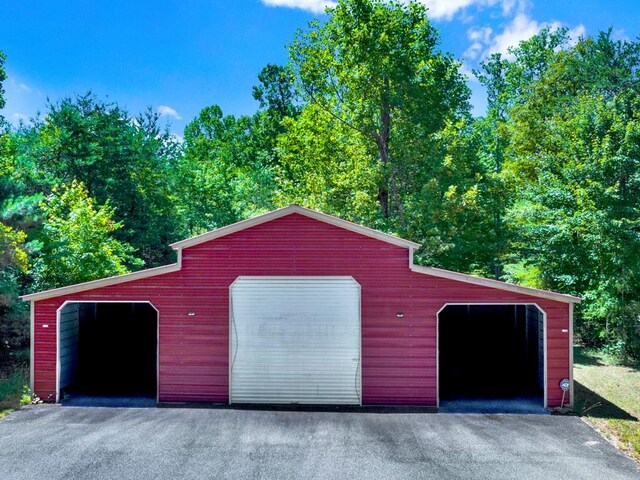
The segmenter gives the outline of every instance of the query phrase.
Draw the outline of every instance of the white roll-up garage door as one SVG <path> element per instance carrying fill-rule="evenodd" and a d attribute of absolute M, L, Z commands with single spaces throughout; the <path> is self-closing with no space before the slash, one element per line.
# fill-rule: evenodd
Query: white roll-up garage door
<path fill-rule="evenodd" d="M 356 404 L 361 404 L 360 339 L 360 285 L 351 277 L 238 277 L 231 287 L 230 324 L 230 403 Z"/>

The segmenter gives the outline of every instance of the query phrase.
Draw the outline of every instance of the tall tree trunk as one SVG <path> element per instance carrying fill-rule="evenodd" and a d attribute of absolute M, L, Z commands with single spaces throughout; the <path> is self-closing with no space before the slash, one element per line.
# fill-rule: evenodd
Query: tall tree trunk
<path fill-rule="evenodd" d="M 501 279 L 503 271 L 503 267 L 501 259 L 501 255 L 505 246 L 504 245 L 503 230 L 502 205 L 498 205 L 494 215 L 495 225 L 495 231 L 496 245 L 494 263 L 494 277 L 497 281 Z M 496 176 L 500 175 L 502 170 L 503 158 L 503 146 L 500 138 L 499 129 L 499 123 L 504 120 L 500 118 L 494 127 L 496 132 L 495 137 L 495 163 L 494 167 Z"/>
<path fill-rule="evenodd" d="M 376 138 L 378 153 L 378 158 L 382 167 L 382 176 L 379 188 L 378 198 L 384 219 L 389 218 L 390 212 L 389 203 L 390 205 L 388 182 L 389 178 L 389 143 L 391 123 L 391 109 L 388 98 L 389 86 L 389 79 L 385 77 L 384 81 L 385 87 L 380 104 L 380 119 L 381 123 L 379 131 Z"/>

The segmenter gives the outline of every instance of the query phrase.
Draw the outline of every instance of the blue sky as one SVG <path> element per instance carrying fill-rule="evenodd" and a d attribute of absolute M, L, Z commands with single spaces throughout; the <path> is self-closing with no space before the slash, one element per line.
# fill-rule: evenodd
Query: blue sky
<path fill-rule="evenodd" d="M 150 106 L 163 114 L 175 134 L 181 135 L 185 125 L 205 106 L 218 103 L 226 114 L 252 114 L 257 106 L 251 95 L 251 89 L 261 68 L 268 63 L 286 63 L 286 46 L 296 30 L 322 14 L 324 6 L 331 4 L 330 0 L 178 0 L 143 1 L 120 0 L 104 1 L 0 0 L 0 48 L 8 57 L 6 66 L 9 79 L 4 83 L 7 105 L 0 113 L 13 123 L 22 118 L 27 119 L 44 110 L 47 98 L 54 101 L 62 97 L 91 90 L 102 98 L 115 101 L 135 114 Z M 640 33 L 640 2 L 636 0 L 556 0 L 424 0 L 434 24 L 441 34 L 441 47 L 463 61 L 463 71 L 469 71 L 491 52 L 502 51 L 547 25 L 568 27 L 575 37 L 612 27 L 618 38 L 636 39 Z M 484 94 L 477 82 L 470 78 L 475 113 L 482 114 L 485 106 Z"/>

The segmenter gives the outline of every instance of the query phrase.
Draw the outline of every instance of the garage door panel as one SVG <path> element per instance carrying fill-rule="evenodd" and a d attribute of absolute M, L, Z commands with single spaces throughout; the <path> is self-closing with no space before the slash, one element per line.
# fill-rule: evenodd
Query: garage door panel
<path fill-rule="evenodd" d="M 360 286 L 350 277 L 293 277 L 279 278 L 257 277 L 239 277 L 231 287 L 230 362 L 231 378 L 230 401 L 234 403 L 300 403 L 323 404 L 360 404 Z"/>

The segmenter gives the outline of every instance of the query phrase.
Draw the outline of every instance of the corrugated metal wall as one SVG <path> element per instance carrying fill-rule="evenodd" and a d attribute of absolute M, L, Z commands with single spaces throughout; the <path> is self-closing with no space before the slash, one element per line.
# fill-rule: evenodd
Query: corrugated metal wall
<path fill-rule="evenodd" d="M 562 329 L 569 329 L 569 306 L 563 303 L 411 272 L 408 267 L 408 250 L 345 230 L 298 214 L 293 214 L 184 250 L 182 271 L 67 296 L 36 302 L 35 317 L 35 389 L 45 399 L 55 395 L 55 333 L 56 311 L 64 300 L 131 300 L 150 301 L 160 310 L 160 400 L 228 402 L 229 384 L 229 287 L 239 275 L 352 276 L 361 285 L 362 343 L 362 392 L 364 404 L 403 404 L 436 405 L 436 313 L 446 302 L 465 303 L 538 303 L 548 314 L 548 397 L 550 405 L 559 405 L 562 392 L 556 387 L 561 378 L 569 376 L 569 337 Z M 195 316 L 188 316 L 189 311 L 197 312 Z M 401 319 L 396 312 L 404 312 Z"/>
<path fill-rule="evenodd" d="M 542 316 L 538 309 L 534 306 L 527 306 L 527 312 L 526 312 L 528 324 L 532 329 L 531 334 L 537 335 L 537 341 L 538 349 L 537 356 L 539 365 L 544 365 L 544 324 Z M 544 371 L 538 371 L 538 385 L 541 390 L 544 386 Z"/>
<path fill-rule="evenodd" d="M 60 367 L 60 388 L 64 388 L 74 383 L 76 379 L 78 364 L 78 349 L 79 317 L 79 304 L 73 303 L 65 306 L 60 313 L 60 324 L 59 328 L 60 342 L 60 353 L 59 357 Z"/>
<path fill-rule="evenodd" d="M 60 333 L 60 353 L 59 357 L 60 365 L 60 389 L 67 387 L 76 382 L 78 374 L 79 342 L 79 326 L 81 321 L 86 318 L 96 316 L 96 311 L 95 304 L 89 303 L 69 303 L 60 311 L 60 325 L 59 329 Z"/>

